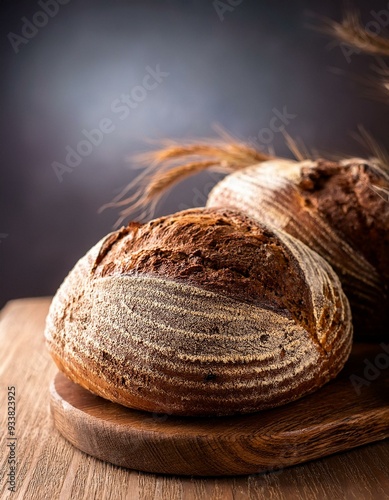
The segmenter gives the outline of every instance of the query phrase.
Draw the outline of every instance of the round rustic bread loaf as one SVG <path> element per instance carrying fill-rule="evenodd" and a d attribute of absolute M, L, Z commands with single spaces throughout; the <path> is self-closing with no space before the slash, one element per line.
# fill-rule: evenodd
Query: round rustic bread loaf
<path fill-rule="evenodd" d="M 354 323 L 355 338 L 370 341 L 387 339 L 389 324 L 389 175 L 373 162 L 357 159 L 350 159 L 339 162 L 323 160 L 296 162 L 284 160 L 269 161 L 245 168 L 224 178 L 210 193 L 207 206 L 222 206 L 239 210 L 256 219 L 272 225 L 299 239 L 326 259 L 338 274 L 345 292 L 350 302 Z"/>
<path fill-rule="evenodd" d="M 67 277 L 54 298 L 49 312 L 45 334 L 49 350 L 57 365 L 70 379 L 96 394 L 131 408 L 180 415 L 223 415 L 253 412 L 287 403 L 312 392 L 336 376 L 343 366 L 351 350 L 352 332 L 350 309 L 336 274 L 322 258 L 296 239 L 234 211 L 211 208 L 189 210 L 141 224 L 133 223 L 105 237 L 81 259 Z"/>

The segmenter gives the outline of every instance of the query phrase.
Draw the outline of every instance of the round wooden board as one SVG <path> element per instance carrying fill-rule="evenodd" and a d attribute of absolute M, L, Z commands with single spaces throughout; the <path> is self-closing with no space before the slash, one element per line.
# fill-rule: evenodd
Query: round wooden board
<path fill-rule="evenodd" d="M 96 396 L 70 381 L 59 372 L 51 385 L 51 409 L 55 424 L 63 436 L 79 449 L 97 458 L 125 467 L 148 472 L 199 476 L 252 474 L 282 468 L 389 437 L 389 369 L 381 370 L 374 381 L 370 380 L 357 391 L 349 376 L 364 377 L 365 359 L 369 359 L 373 364 L 377 355 L 386 352 L 379 345 L 355 345 L 349 361 L 339 377 L 315 393 L 300 400 L 282 407 L 245 416 L 202 418 L 154 414 L 129 409 Z"/>

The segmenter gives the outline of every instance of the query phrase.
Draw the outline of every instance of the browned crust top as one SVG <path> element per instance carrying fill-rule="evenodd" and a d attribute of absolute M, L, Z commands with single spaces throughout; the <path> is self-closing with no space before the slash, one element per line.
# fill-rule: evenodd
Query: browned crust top
<path fill-rule="evenodd" d="M 144 225 L 133 223 L 111 235 L 104 243 L 95 262 L 93 273 L 95 277 L 136 274 L 148 274 L 181 281 L 246 302 L 253 303 L 290 315 L 312 334 L 316 327 L 313 315 L 310 291 L 298 262 L 286 246 L 272 230 L 235 211 L 224 209 L 209 208 L 189 210 L 154 220 Z"/>
<path fill-rule="evenodd" d="M 389 276 L 389 202 L 377 193 L 374 189 L 374 184 L 389 189 L 389 183 L 372 164 L 355 159 L 346 162 L 338 163 L 325 160 L 319 160 L 313 166 L 302 167 L 299 186 L 307 204 L 311 204 L 325 221 L 354 248 L 358 250 L 378 271 L 382 275 L 388 280 Z"/>

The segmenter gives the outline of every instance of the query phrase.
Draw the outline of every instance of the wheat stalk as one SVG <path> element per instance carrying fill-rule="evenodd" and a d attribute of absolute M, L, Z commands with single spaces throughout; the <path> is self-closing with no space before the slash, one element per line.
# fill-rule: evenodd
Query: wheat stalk
<path fill-rule="evenodd" d="M 361 22 L 359 13 L 354 10 L 347 10 L 344 14 L 342 21 L 338 22 L 331 19 L 322 19 L 321 25 L 316 27 L 317 30 L 328 35 L 332 38 L 347 45 L 354 47 L 363 52 L 373 55 L 389 56 L 389 39 L 383 36 L 367 31 Z"/>
<path fill-rule="evenodd" d="M 100 211 L 112 207 L 125 207 L 120 212 L 120 217 L 116 223 L 115 228 L 126 218 L 137 212 L 141 211 L 137 218 L 143 220 L 153 216 L 157 203 L 166 192 L 179 182 L 188 177 L 206 170 L 210 170 L 227 173 L 242 169 L 250 165 L 270 160 L 271 156 L 244 143 L 237 141 L 224 131 L 219 131 L 223 136 L 223 140 L 213 141 L 206 139 L 196 142 L 189 142 L 185 144 L 180 144 L 170 140 L 162 141 L 163 148 L 138 155 L 134 158 L 137 164 L 149 164 L 147 168 L 121 191 L 112 201 L 101 207 Z M 126 196 L 134 187 L 136 192 L 130 196 Z"/>

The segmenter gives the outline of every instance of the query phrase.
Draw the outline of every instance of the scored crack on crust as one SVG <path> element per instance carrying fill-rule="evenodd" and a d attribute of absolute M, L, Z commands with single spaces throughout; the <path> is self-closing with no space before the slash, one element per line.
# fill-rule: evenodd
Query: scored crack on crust
<path fill-rule="evenodd" d="M 349 306 L 334 272 L 320 257 L 295 239 L 232 211 L 211 208 L 189 210 L 142 225 L 135 223 L 110 234 L 89 251 L 76 265 L 56 294 L 47 319 L 46 337 L 49 350 L 60 369 L 75 382 L 103 397 L 133 408 L 185 415 L 223 415 L 252 412 L 286 403 L 313 391 L 335 376 L 343 366 L 350 352 L 352 332 Z"/>
<path fill-rule="evenodd" d="M 296 257 L 278 235 L 265 226 L 262 226 L 243 215 L 230 210 L 194 209 L 152 221 L 144 225 L 132 224 L 106 240 L 99 253 L 93 271 L 95 277 L 126 275 L 135 273 L 155 275 L 195 285 L 230 297 L 282 311 L 288 311 L 312 333 L 315 329 L 310 290 L 306 286 L 306 278 Z"/>

